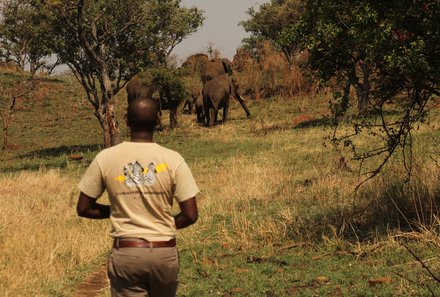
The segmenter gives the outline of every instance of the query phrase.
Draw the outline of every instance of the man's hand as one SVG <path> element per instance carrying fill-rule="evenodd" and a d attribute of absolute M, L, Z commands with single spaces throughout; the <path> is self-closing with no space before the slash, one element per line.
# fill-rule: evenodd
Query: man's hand
<path fill-rule="evenodd" d="M 194 197 L 179 203 L 179 205 L 181 212 L 174 217 L 176 226 L 177 229 L 181 229 L 193 224 L 197 221 L 198 217 L 198 211 L 195 197 Z"/>
<path fill-rule="evenodd" d="M 87 218 L 96 219 L 102 219 L 109 218 L 110 214 L 110 206 L 108 205 L 98 204 L 94 198 L 92 198 L 81 192 L 78 199 L 77 206 L 77 212 L 78 216 Z"/>

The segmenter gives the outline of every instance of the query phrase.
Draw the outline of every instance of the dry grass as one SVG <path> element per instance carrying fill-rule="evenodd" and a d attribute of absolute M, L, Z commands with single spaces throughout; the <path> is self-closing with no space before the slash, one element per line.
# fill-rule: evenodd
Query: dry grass
<path fill-rule="evenodd" d="M 75 180 L 59 171 L 50 171 L 31 173 L 25 172 L 2 179 L 0 191 L 0 208 L 2 212 L 0 224 L 0 296 L 48 296 L 50 291 L 58 289 L 52 287 L 58 285 L 80 267 L 90 264 L 108 250 L 108 222 L 87 222 L 76 217 L 75 208 L 77 193 Z"/>
<path fill-rule="evenodd" d="M 207 266 L 211 265 L 208 249 L 216 244 L 232 251 L 254 251 L 266 247 L 315 241 L 339 250 L 350 249 L 364 252 L 373 247 L 366 242 L 388 241 L 390 247 L 399 234 L 416 234 L 438 248 L 438 219 L 411 231 L 392 229 L 407 233 L 379 233 L 376 227 L 380 216 L 386 214 L 391 221 L 393 214 L 402 219 L 399 212 L 387 213 L 395 203 L 392 201 L 408 201 L 417 208 L 422 201 L 431 203 L 433 212 L 438 211 L 438 178 L 440 171 L 438 166 L 423 159 L 415 159 L 415 183 L 405 187 L 398 178 L 399 174 L 397 163 L 390 166 L 383 177 L 365 185 L 357 195 L 352 192 L 359 181 L 356 171 L 358 164 L 346 157 L 347 167 L 340 167 L 340 152 L 324 144 L 329 131 L 320 119 L 325 112 L 325 99 L 302 97 L 289 100 L 281 99 L 260 103 L 248 102 L 253 114 L 249 121 L 236 101 L 232 103 L 230 123 L 209 129 L 195 124 L 194 115 L 179 115 L 180 128 L 174 131 L 166 130 L 156 135 L 156 141 L 181 152 L 184 157 L 197 150 L 201 156 L 190 157 L 190 166 L 202 191 L 198 197 L 200 218 L 196 225 L 178 232 L 179 249 L 192 252 L 194 261 Z M 68 296 L 76 284 L 79 279 L 83 278 L 88 267 L 108 252 L 110 245 L 108 221 L 94 221 L 77 218 L 75 211 L 77 193 L 78 172 L 70 169 L 63 171 L 23 172 L 1 178 L 0 207 L 3 213 L 0 219 L 0 296 Z M 416 146 L 416 150 L 422 150 L 424 145 Z M 190 290 L 189 286 L 182 286 L 182 290 Z"/>

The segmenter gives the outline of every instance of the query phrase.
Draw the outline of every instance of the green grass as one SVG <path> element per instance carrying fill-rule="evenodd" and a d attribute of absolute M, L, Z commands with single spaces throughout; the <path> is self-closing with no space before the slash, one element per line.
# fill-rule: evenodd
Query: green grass
<path fill-rule="evenodd" d="M 438 158 L 439 112 L 434 110 L 429 123 L 414 132 L 414 179 L 410 186 L 403 183 L 398 155 L 381 175 L 354 193 L 358 178 L 359 163 L 352 160 L 346 150 L 333 148 L 328 141 L 331 130 L 325 97 L 302 97 L 288 99 L 278 98 L 248 102 L 253 117 L 247 119 L 237 102 L 232 102 L 231 119 L 226 125 L 207 128 L 195 124 L 195 115 L 179 115 L 180 128 L 155 133 L 155 141 L 180 152 L 188 162 L 201 189 L 199 197 L 200 218 L 197 224 L 178 233 L 181 266 L 179 296 L 423 296 L 440 295 L 440 284 L 426 275 L 426 271 L 404 247 L 403 242 L 422 259 L 439 276 L 439 222 L 434 219 L 428 224 L 419 217 L 438 215 L 440 189 L 437 184 L 439 169 L 431 159 Z M 0 153 L 1 180 L 25 171 L 44 172 L 51 168 L 59 169 L 75 184 L 96 153 L 102 148 L 102 133 L 82 90 L 72 77 L 49 77 L 39 86 L 40 90 L 17 110 L 9 131 L 11 149 Z M 91 258 L 85 263 L 69 269 L 63 277 L 52 279 L 36 290 L 40 296 L 70 296 L 82 278 L 105 258 L 105 253 Z M 125 92 L 117 97 L 117 113 L 121 123 L 121 138 L 127 139 L 127 130 L 122 123 L 125 105 Z M 100 228 L 86 229 L 103 243 L 108 235 Z M 340 156 L 345 156 L 350 170 L 337 167 Z M 72 218 L 72 224 L 87 228 L 90 222 Z M 391 282 L 370 285 L 369 279 L 385 278 Z M 82 154 L 82 161 L 70 161 L 69 154 Z M 56 257 L 74 258 L 67 250 Z M 70 199 L 75 199 L 78 190 L 72 190 Z M 366 146 L 370 143 L 360 138 L 359 143 Z M 425 206 L 431 202 L 431 213 Z M 69 217 L 75 217 L 73 206 Z M 0 289 L 9 287 L 0 283 Z M 109 296 L 108 289 L 102 296 Z M 166 112 L 163 120 L 167 124 Z"/>

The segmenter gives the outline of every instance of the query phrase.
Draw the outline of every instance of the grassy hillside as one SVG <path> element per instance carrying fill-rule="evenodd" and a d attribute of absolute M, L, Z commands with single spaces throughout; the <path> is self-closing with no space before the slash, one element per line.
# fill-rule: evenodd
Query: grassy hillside
<path fill-rule="evenodd" d="M 333 148 L 328 141 L 331 129 L 326 118 L 328 97 L 322 96 L 299 96 L 294 98 L 276 98 L 248 102 L 252 117 L 248 120 L 237 101 L 232 103 L 231 120 L 226 125 L 207 128 L 196 124 L 195 115 L 179 115 L 180 128 L 173 130 L 166 129 L 155 136 L 156 142 L 180 152 L 188 162 L 201 189 L 199 197 L 200 219 L 195 225 L 178 233 L 178 243 L 181 259 L 179 296 L 440 296 L 440 285 L 431 276 L 440 277 L 440 224 L 438 213 L 440 202 L 438 179 L 440 171 L 437 163 L 440 120 L 438 110 L 434 110 L 427 124 L 421 125 L 414 133 L 413 180 L 405 184 L 401 178 L 403 171 L 399 156 L 395 157 L 382 175 L 367 183 L 355 194 L 354 189 L 360 180 L 357 171 L 359 164 L 349 158 L 348 152 Z M 76 185 L 82 173 L 101 147 L 102 139 L 100 128 L 80 86 L 70 77 L 45 77 L 30 99 L 19 103 L 10 128 L 10 150 L 0 152 L 0 210 L 0 296 L 72 296 L 80 282 L 103 263 L 110 249 L 109 222 L 76 218 L 75 205 L 78 192 Z M 121 120 L 125 107 L 125 93 L 118 94 L 118 115 Z M 82 160 L 70 160 L 70 154 L 81 154 Z M 359 144 L 368 145 L 370 140 L 364 139 Z M 122 133 L 125 138 L 128 131 L 123 127 Z M 101 296 L 110 296 L 106 289 Z M 347 163 L 341 165 L 341 155 Z"/>

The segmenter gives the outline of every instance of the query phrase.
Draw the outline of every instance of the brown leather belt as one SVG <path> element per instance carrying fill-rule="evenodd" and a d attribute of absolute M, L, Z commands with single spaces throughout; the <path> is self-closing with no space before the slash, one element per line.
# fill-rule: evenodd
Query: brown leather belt
<path fill-rule="evenodd" d="M 116 238 L 113 243 L 113 248 L 137 248 L 141 247 L 146 248 L 158 248 L 171 247 L 175 247 L 176 245 L 176 239 L 172 239 L 168 241 L 159 241 L 151 242 L 146 240 L 140 239 L 133 240 L 123 239 Z"/>

